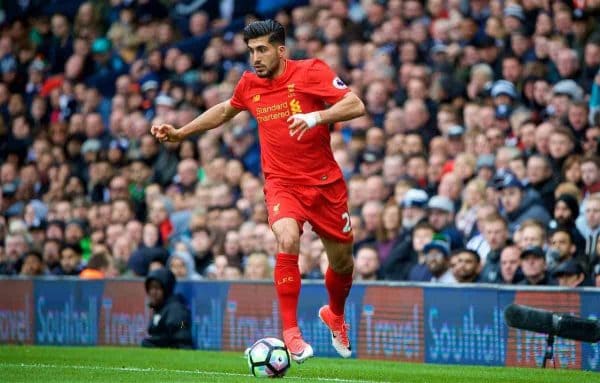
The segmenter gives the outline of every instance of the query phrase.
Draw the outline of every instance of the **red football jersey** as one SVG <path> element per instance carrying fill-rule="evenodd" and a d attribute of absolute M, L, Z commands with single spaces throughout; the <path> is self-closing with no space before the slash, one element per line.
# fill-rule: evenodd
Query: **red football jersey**
<path fill-rule="evenodd" d="M 245 72 L 237 85 L 231 100 L 231 105 L 237 109 L 249 111 L 257 120 L 260 140 L 262 169 L 266 179 L 288 184 L 321 185 L 332 183 L 342 177 L 342 172 L 333 157 L 330 144 L 330 135 L 327 125 L 318 125 L 307 131 L 299 142 L 296 136 L 290 138 L 288 118 L 293 114 L 317 111 L 337 102 L 350 90 L 323 61 L 316 59 L 308 60 L 286 60 L 284 72 L 275 79 L 259 78 L 255 73 Z"/>

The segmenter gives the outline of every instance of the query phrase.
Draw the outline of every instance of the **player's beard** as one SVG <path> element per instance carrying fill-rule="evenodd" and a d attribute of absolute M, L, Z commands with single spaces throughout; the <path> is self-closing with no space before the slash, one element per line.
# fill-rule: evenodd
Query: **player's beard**
<path fill-rule="evenodd" d="M 256 75 L 261 78 L 272 78 L 274 73 L 275 73 L 278 71 L 279 67 L 279 62 L 276 62 L 273 67 L 269 68 L 265 65 L 265 70 L 262 74 L 257 71 L 256 70 Z"/>

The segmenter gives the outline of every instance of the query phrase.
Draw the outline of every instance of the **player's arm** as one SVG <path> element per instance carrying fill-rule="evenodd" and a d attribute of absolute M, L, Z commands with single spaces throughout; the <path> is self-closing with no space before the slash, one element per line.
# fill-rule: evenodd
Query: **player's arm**
<path fill-rule="evenodd" d="M 365 114 L 366 110 L 364 104 L 356 94 L 349 92 L 339 101 L 329 108 L 317 112 L 320 116 L 320 123 L 325 124 L 330 124 L 345 121 L 359 117 Z"/>
<path fill-rule="evenodd" d="M 155 136 L 159 141 L 164 142 L 164 141 L 177 142 L 181 141 L 192 135 L 204 132 L 215 128 L 230 120 L 238 114 L 241 110 L 234 108 L 229 99 L 210 108 L 189 123 L 178 129 L 169 124 L 164 124 L 152 126 L 151 130 L 151 134 Z"/>
<path fill-rule="evenodd" d="M 307 130 L 319 124 L 330 124 L 345 121 L 359 117 L 365 114 L 366 110 L 363 102 L 353 92 L 348 92 L 337 102 L 330 107 L 330 108 L 305 114 L 296 114 L 289 117 L 288 122 L 292 122 L 289 127 L 292 138 L 297 133 L 299 133 L 298 138 L 299 141 Z"/>

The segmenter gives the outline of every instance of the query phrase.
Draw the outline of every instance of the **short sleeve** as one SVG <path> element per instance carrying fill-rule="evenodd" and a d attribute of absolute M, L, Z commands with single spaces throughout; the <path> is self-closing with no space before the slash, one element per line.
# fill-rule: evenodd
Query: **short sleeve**
<path fill-rule="evenodd" d="M 239 110 L 245 110 L 247 109 L 246 105 L 244 101 L 246 99 L 245 95 L 246 91 L 246 86 L 247 80 L 244 74 L 240 79 L 234 90 L 233 94 L 231 98 L 230 103 L 233 107 Z"/>
<path fill-rule="evenodd" d="M 334 104 L 351 91 L 348 87 L 326 63 L 318 59 L 313 59 L 307 70 L 307 83 L 308 87 L 307 92 L 321 98 L 328 104 Z"/>

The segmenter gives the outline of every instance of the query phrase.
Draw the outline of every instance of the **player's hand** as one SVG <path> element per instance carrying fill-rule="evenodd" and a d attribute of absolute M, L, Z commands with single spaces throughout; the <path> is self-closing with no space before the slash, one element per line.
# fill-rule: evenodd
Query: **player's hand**
<path fill-rule="evenodd" d="M 297 139 L 299 141 L 307 130 L 315 126 L 321 122 L 321 117 L 319 112 L 312 112 L 307 114 L 301 114 L 301 113 L 290 116 L 287 120 L 288 123 L 292 122 L 289 126 L 290 136 L 293 137 L 299 132 Z"/>
<path fill-rule="evenodd" d="M 182 139 L 178 133 L 177 129 L 173 126 L 169 124 L 162 124 L 158 125 L 151 126 L 151 134 L 155 137 L 161 142 L 178 142 Z"/>

